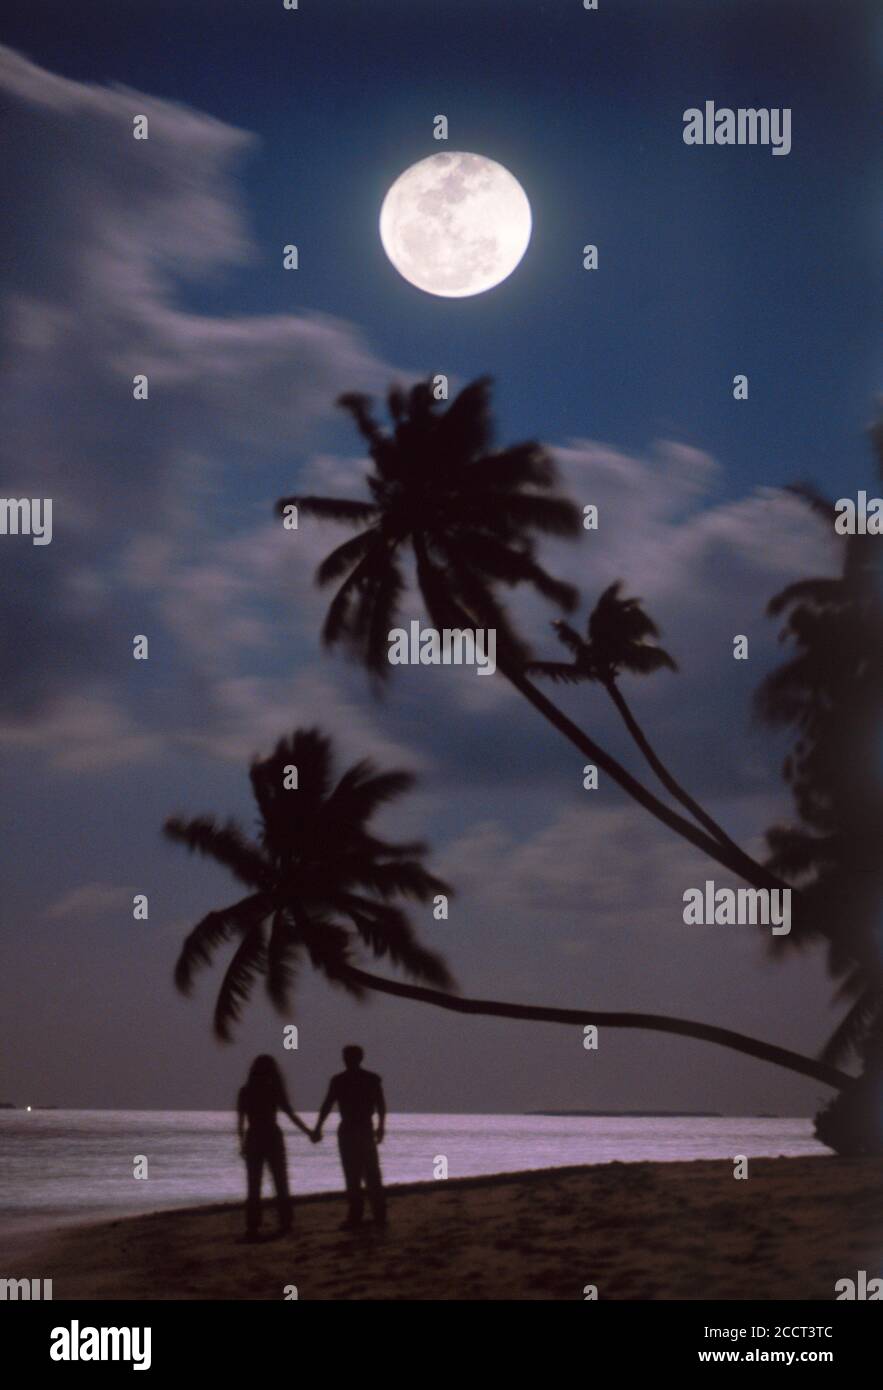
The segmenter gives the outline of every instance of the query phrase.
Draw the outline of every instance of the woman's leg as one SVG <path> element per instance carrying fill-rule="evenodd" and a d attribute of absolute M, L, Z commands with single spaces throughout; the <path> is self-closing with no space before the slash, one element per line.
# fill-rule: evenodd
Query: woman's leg
<path fill-rule="evenodd" d="M 258 1232 L 261 1220 L 261 1191 L 264 1154 L 259 1145 L 247 1143 L 245 1153 L 247 1175 L 246 1232 L 251 1235 Z"/>
<path fill-rule="evenodd" d="M 287 1162 L 284 1139 L 280 1130 L 273 1139 L 268 1158 L 276 1192 L 278 1217 L 280 1229 L 286 1232 L 292 1225 L 291 1201 L 288 1183 Z"/>

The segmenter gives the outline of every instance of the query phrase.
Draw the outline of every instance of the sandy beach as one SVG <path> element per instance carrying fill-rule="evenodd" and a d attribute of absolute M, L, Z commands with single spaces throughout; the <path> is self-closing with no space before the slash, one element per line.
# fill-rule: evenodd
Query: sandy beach
<path fill-rule="evenodd" d="M 16 1274 L 54 1278 L 54 1299 L 281 1300 L 293 1284 L 300 1299 L 469 1300 L 579 1299 L 592 1283 L 601 1299 L 833 1299 L 835 1281 L 863 1269 L 878 1275 L 883 1257 L 883 1161 L 814 1157 L 750 1160 L 748 1180 L 734 1180 L 732 1164 L 719 1162 L 609 1164 L 391 1187 L 388 1231 L 341 1232 L 344 1204 L 338 1196 L 308 1196 L 297 1201 L 294 1233 L 256 1245 L 240 1244 L 242 1208 L 231 1204 L 170 1211 L 74 1228 L 15 1243 Z M 265 1227 L 272 1230 L 273 1212 L 266 1210 Z"/>

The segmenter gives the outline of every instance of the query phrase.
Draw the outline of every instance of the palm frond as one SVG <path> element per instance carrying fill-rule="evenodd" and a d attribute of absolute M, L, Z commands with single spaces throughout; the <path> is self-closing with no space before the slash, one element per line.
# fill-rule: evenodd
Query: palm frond
<path fill-rule="evenodd" d="M 393 801 L 413 788 L 416 779 L 412 773 L 401 770 L 379 772 L 371 759 L 363 759 L 349 768 L 340 778 L 326 803 L 325 812 L 328 819 L 353 825 L 367 821 L 380 807 Z"/>
<path fill-rule="evenodd" d="M 361 436 L 372 446 L 382 439 L 382 432 L 372 413 L 372 399 L 364 393 L 350 392 L 338 396 L 337 405 L 352 417 Z"/>
<path fill-rule="evenodd" d="M 853 1056 L 860 1056 L 862 1043 L 874 1021 L 879 1020 L 881 1011 L 881 997 L 879 989 L 866 988 L 849 1009 L 819 1054 L 820 1060 L 836 1065 L 848 1060 Z"/>
<path fill-rule="evenodd" d="M 277 910 L 273 915 L 266 960 L 266 988 L 268 996 L 279 1013 L 287 1010 L 297 977 L 297 960 L 300 947 L 296 934 L 285 912 Z"/>
<path fill-rule="evenodd" d="M 443 455 L 460 460 L 469 460 L 487 452 L 491 444 L 493 431 L 490 408 L 491 377 L 481 377 L 470 383 L 458 393 L 438 421 L 438 449 Z"/>
<path fill-rule="evenodd" d="M 218 994 L 214 1015 L 214 1030 L 219 1039 L 226 1042 L 231 1041 L 231 1027 L 240 1021 L 243 1007 L 249 998 L 255 981 L 266 970 L 266 948 L 262 926 L 257 926 L 246 932 L 235 952 L 224 975 Z"/>
<path fill-rule="evenodd" d="M 373 526 L 353 537 L 336 548 L 321 563 L 316 572 L 316 582 L 320 588 L 339 578 L 363 559 L 377 542 L 380 532 L 378 526 Z"/>
<path fill-rule="evenodd" d="M 220 826 L 214 817 L 204 815 L 190 819 L 174 816 L 167 819 L 163 828 L 165 836 L 175 842 L 183 844 L 191 851 L 214 859 L 226 867 L 242 882 L 251 888 L 260 888 L 266 885 L 268 868 L 258 847 L 250 842 L 240 826 L 231 819 Z"/>
<path fill-rule="evenodd" d="M 546 491 L 551 490 L 558 482 L 558 472 L 555 462 L 550 453 L 535 441 L 528 441 L 488 455 L 479 461 L 474 471 L 476 484 L 480 490 L 493 489 L 495 494 L 500 492 L 515 493 L 517 489 L 526 487 Z"/>
<path fill-rule="evenodd" d="M 361 938 L 376 958 L 387 958 L 413 978 L 442 989 L 451 990 L 455 988 L 454 980 L 441 957 L 418 942 L 406 914 L 400 908 L 348 894 L 341 904 L 355 925 Z"/>
<path fill-rule="evenodd" d="M 189 995 L 192 991 L 194 976 L 198 969 L 211 964 L 215 951 L 229 940 L 250 930 L 268 909 L 263 895 L 254 894 L 224 909 L 211 912 L 201 919 L 186 937 L 176 963 L 174 975 L 175 985 L 182 994 Z"/>
<path fill-rule="evenodd" d="M 536 493 L 495 491 L 484 494 L 479 492 L 477 502 L 486 506 L 488 516 L 498 522 L 507 521 L 510 532 L 517 534 L 532 532 L 563 537 L 576 537 L 582 530 L 581 513 L 574 503 L 562 497 L 540 495 Z"/>
<path fill-rule="evenodd" d="M 544 677 L 558 683 L 577 684 L 594 678 L 588 671 L 581 668 L 575 663 L 568 663 L 548 661 L 531 661 L 526 664 L 525 669 L 528 674 Z"/>

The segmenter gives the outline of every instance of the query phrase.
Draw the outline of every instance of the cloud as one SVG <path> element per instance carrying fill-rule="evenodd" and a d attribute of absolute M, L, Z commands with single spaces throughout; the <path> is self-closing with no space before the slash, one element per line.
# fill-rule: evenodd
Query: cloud
<path fill-rule="evenodd" d="M 747 497 L 718 499 L 723 474 L 719 464 L 700 451 L 667 441 L 656 441 L 644 456 L 625 455 L 600 442 L 584 440 L 554 450 L 565 489 L 581 506 L 591 502 L 600 510 L 598 531 L 586 531 L 576 546 L 558 543 L 548 548 L 551 562 L 584 591 L 586 604 L 593 603 L 602 587 L 616 578 L 624 579 L 629 591 L 640 594 L 654 611 L 690 614 L 686 627 L 692 632 L 697 614 L 724 626 L 733 612 L 756 625 L 772 592 L 806 569 L 832 573 L 838 561 L 833 537 L 802 502 L 781 490 L 757 487 Z"/>
<path fill-rule="evenodd" d="M 156 733 L 140 729 L 111 691 L 97 689 L 80 691 L 56 698 L 47 703 L 40 718 L 7 716 L 0 720 L 0 749 L 46 759 L 55 768 L 68 773 L 99 772 L 147 761 L 156 757 L 162 746 L 162 740 Z"/>
<path fill-rule="evenodd" d="M 449 842 L 439 860 L 460 895 L 470 903 L 470 909 L 532 916 L 541 923 L 549 912 L 559 921 L 593 930 L 637 931 L 666 925 L 681 931 L 684 890 L 715 876 L 720 885 L 731 882 L 730 875 L 646 814 L 628 805 L 611 806 L 594 791 L 585 791 L 578 805 L 569 805 L 525 835 L 495 819 L 471 825 L 467 833 Z M 761 826 L 769 818 L 772 802 L 759 800 L 751 809 Z"/>
<path fill-rule="evenodd" d="M 112 913 L 119 913 L 125 908 L 131 916 L 132 908 L 132 894 L 130 889 L 106 883 L 96 882 L 79 886 L 66 891 L 47 908 L 46 917 L 54 919 L 62 919 L 72 917 L 95 917 Z"/>
<path fill-rule="evenodd" d="M 250 136 L 194 110 L 136 92 L 81 83 L 52 75 L 7 48 L 0 48 L 0 92 L 5 106 L 6 212 L 0 232 L 0 400 L 0 488 L 6 496 L 51 496 L 54 506 L 53 544 L 35 548 L 24 538 L 4 538 L 0 551 L 0 642 L 19 657 L 0 694 L 0 709 L 17 729 L 34 720 L 58 723 L 61 706 L 85 698 L 79 687 L 100 681 L 116 691 L 125 680 L 140 599 L 128 601 L 124 559 L 133 547 L 199 551 L 214 530 L 202 520 L 209 504 L 220 501 L 228 470 L 255 472 L 265 460 L 286 461 L 328 414 L 340 390 L 384 383 L 388 369 L 369 353 L 354 327 L 319 314 L 215 315 L 188 312 L 177 303 L 182 280 L 209 280 L 254 257 L 237 195 L 236 170 L 255 144 Z M 216 607 L 236 577 L 204 562 L 189 577 L 204 608 L 209 582 L 217 587 Z M 141 372 L 150 378 L 148 401 L 133 400 L 132 377 Z M 132 119 L 138 113 L 149 117 L 149 140 L 134 141 Z M 250 629 L 239 626 L 231 633 L 234 644 L 250 640 Z"/>
<path fill-rule="evenodd" d="M 338 684 L 311 668 L 292 678 L 273 679 L 247 675 L 229 677 L 212 684 L 207 693 L 209 702 L 197 727 L 177 735 L 180 744 L 241 765 L 257 754 L 266 754 L 279 737 L 293 729 L 317 724 L 334 733 L 334 746 L 340 765 L 368 757 L 384 767 L 397 766 L 414 772 L 426 766 L 428 760 L 418 751 L 384 735 L 366 711 L 366 701 L 350 698 Z"/>

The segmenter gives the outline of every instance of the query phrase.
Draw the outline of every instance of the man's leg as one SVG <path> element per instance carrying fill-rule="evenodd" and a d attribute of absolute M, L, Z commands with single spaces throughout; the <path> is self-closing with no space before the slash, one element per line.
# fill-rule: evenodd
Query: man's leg
<path fill-rule="evenodd" d="M 363 1214 L 363 1198 L 361 1188 L 361 1179 L 362 1175 L 359 1152 L 358 1137 L 347 1133 L 342 1125 L 338 1131 L 338 1146 L 345 1179 L 348 1202 L 348 1223 L 355 1225 L 361 1222 Z"/>
<path fill-rule="evenodd" d="M 284 1139 L 280 1131 L 273 1139 L 268 1160 L 275 1187 L 279 1226 L 281 1231 L 288 1231 L 292 1225 L 291 1202 L 288 1183 L 287 1163 Z"/>
<path fill-rule="evenodd" d="M 383 1187 L 377 1146 L 373 1133 L 369 1132 L 364 1141 L 364 1170 L 367 1192 L 375 1222 L 380 1225 L 386 1224 L 386 1201 Z"/>
<path fill-rule="evenodd" d="M 260 1226 L 261 1218 L 261 1204 L 260 1200 L 264 1154 L 258 1146 L 246 1144 L 245 1156 L 247 1176 L 246 1227 L 248 1235 L 256 1234 Z"/>

